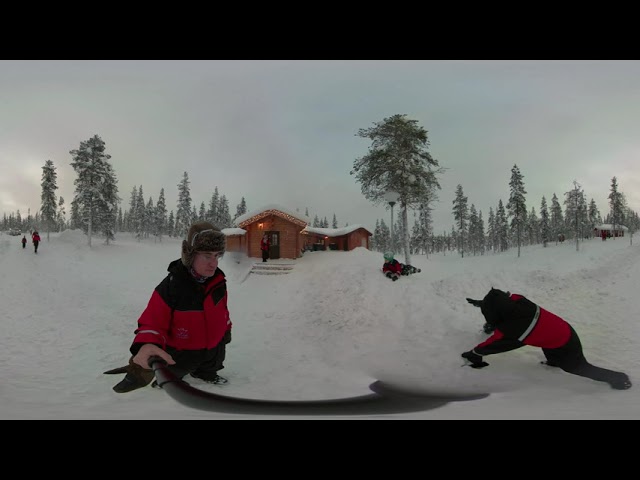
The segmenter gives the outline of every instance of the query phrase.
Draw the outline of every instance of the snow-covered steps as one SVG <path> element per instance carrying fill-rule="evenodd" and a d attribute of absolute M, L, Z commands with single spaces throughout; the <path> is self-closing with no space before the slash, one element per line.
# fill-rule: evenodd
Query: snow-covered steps
<path fill-rule="evenodd" d="M 263 263 L 258 263 L 254 264 L 250 272 L 251 273 L 263 275 L 269 275 L 288 274 L 293 268 L 296 264 L 288 263 L 270 263 L 267 262 Z"/>

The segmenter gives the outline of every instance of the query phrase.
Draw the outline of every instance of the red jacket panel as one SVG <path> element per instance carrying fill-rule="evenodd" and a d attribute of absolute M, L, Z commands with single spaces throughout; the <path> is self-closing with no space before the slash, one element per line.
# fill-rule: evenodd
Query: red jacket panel
<path fill-rule="evenodd" d="M 402 264 L 395 259 L 394 259 L 390 262 L 385 262 L 383 265 L 382 269 L 383 273 L 390 272 L 394 273 L 401 274 L 402 270 Z"/>
<path fill-rule="evenodd" d="M 143 343 L 151 343 L 159 345 L 163 348 L 170 346 L 179 350 L 188 350 L 211 349 L 217 346 L 232 325 L 228 309 L 225 274 L 219 269 L 205 284 L 200 284 L 193 279 L 185 267 L 181 265 L 180 260 L 175 260 L 168 269 L 171 273 L 156 287 L 145 309 L 140 316 L 131 352 L 135 355 Z"/>
<path fill-rule="evenodd" d="M 517 308 L 510 313 L 510 317 L 503 320 L 496 328 L 493 334 L 483 342 L 477 345 L 473 350 L 480 355 L 486 355 L 508 351 L 526 345 L 551 349 L 561 347 L 567 343 L 571 335 L 569 324 L 560 317 L 534 304 L 520 294 L 511 294 L 510 299 L 515 302 L 519 301 L 524 302 L 521 308 Z"/>

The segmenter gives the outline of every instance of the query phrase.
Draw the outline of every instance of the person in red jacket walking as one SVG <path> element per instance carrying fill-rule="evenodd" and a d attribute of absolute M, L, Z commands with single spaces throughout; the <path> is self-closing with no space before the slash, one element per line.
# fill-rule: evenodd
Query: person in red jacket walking
<path fill-rule="evenodd" d="M 469 351 L 462 353 L 462 357 L 469 361 L 473 368 L 482 368 L 490 365 L 483 360 L 483 356 L 510 351 L 527 345 L 541 348 L 547 360 L 546 365 L 560 368 L 566 372 L 599 381 L 609 383 L 612 388 L 622 390 L 632 387 L 629 377 L 624 373 L 606 369 L 592 365 L 586 360 L 578 334 L 569 323 L 560 317 L 540 307 L 523 296 L 493 288 L 482 300 L 465 299 L 471 304 L 480 308 L 487 323 L 494 327 L 493 335 Z"/>
<path fill-rule="evenodd" d="M 39 242 L 40 244 L 41 239 L 37 230 L 33 232 L 32 237 L 32 242 L 34 246 L 34 250 L 37 255 L 38 248 Z"/>
<path fill-rule="evenodd" d="M 127 392 L 149 385 L 154 375 L 148 362 L 150 357 L 158 356 L 167 362 L 167 369 L 181 379 L 187 375 L 215 384 L 223 384 L 228 382 L 218 374 L 225 356 L 226 344 L 230 342 L 232 324 L 227 304 L 226 274 L 217 266 L 226 249 L 226 237 L 216 226 L 207 222 L 197 222 L 190 227 L 186 240 L 183 240 L 181 258 L 170 263 L 167 269 L 169 273 L 154 290 L 146 308 L 141 314 L 130 351 L 132 355 L 128 366 L 104 373 L 126 373 L 125 379 L 112 388 L 119 393 Z"/>

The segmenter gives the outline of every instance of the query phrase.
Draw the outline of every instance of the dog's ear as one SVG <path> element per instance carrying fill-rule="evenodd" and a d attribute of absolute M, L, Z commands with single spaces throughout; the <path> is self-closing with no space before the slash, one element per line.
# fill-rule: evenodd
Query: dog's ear
<path fill-rule="evenodd" d="M 466 298 L 467 302 L 476 307 L 481 307 L 482 305 L 482 301 L 480 300 L 475 300 L 470 298 Z"/>

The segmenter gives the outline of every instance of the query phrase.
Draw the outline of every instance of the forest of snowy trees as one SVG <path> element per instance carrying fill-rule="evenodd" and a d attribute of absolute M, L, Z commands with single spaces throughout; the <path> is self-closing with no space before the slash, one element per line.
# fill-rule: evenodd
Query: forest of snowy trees
<path fill-rule="evenodd" d="M 619 191 L 616 176 L 611 179 L 609 194 L 609 212 L 602 216 L 594 200 L 586 201 L 585 193 L 577 182 L 565 193 L 562 205 L 556 193 L 552 194 L 550 207 L 545 196 L 541 198 L 538 208 L 532 206 L 528 210 L 525 201 L 524 177 L 514 164 L 510 183 L 511 195 L 506 206 L 501 198 L 495 207 L 489 207 L 486 224 L 482 213 L 473 203 L 469 205 L 461 184 L 457 186 L 452 210 L 453 224 L 451 231 L 439 233 L 432 232 L 429 212 L 418 210 L 414 213 L 415 222 L 410 233 L 410 246 L 413 252 L 422 254 L 455 252 L 460 255 L 480 255 L 490 252 L 497 253 L 527 245 L 557 243 L 560 234 L 564 235 L 565 241 L 573 241 L 593 238 L 594 227 L 603 223 L 627 227 L 631 235 L 640 229 L 640 220 L 637 213 L 627 207 L 624 194 Z M 390 241 L 390 229 L 383 218 L 376 222 L 371 248 L 380 251 L 401 251 L 398 245 L 404 232 L 401 218 L 394 224 L 394 246 Z"/>
<path fill-rule="evenodd" d="M 496 206 L 489 206 L 486 224 L 482 213 L 464 194 L 463 185 L 457 185 L 452 210 L 453 223 L 450 232 L 434 232 L 432 222 L 433 205 L 437 199 L 436 191 L 441 188 L 436 177 L 443 172 L 438 161 L 429 154 L 428 132 L 404 115 L 395 115 L 374 124 L 372 128 L 360 130 L 357 135 L 372 140 L 368 153 L 357 159 L 351 172 L 361 184 L 363 196 L 375 203 L 388 202 L 388 193 L 393 192 L 393 199 L 402 211 L 392 227 L 382 219 L 377 220 L 371 241 L 371 249 L 379 251 L 405 252 L 405 263 L 410 263 L 410 253 L 422 254 L 456 252 L 463 257 L 467 254 L 481 255 L 487 252 L 502 252 L 515 247 L 519 256 L 521 246 L 557 242 L 560 234 L 567 240 L 578 240 L 590 238 L 596 225 L 603 223 L 626 226 L 632 234 L 640 227 L 637 213 L 627 207 L 624 194 L 619 191 L 616 176 L 611 179 L 609 198 L 610 211 L 603 219 L 593 199 L 587 204 L 585 193 L 576 180 L 564 195 L 564 212 L 556 193 L 552 195 L 550 208 L 543 195 L 537 212 L 535 206 L 527 207 L 524 177 L 517 165 L 512 166 L 509 184 L 509 198 L 506 204 L 499 198 Z M 408 220 L 409 209 L 413 212 L 413 226 Z"/>
<path fill-rule="evenodd" d="M 24 232 L 38 229 L 42 235 L 69 229 L 82 229 L 87 235 L 90 246 L 92 235 L 99 234 L 108 244 L 120 232 L 127 232 L 139 239 L 150 238 L 161 241 L 163 236 L 183 238 L 192 222 L 202 220 L 209 221 L 222 228 L 234 227 L 234 220 L 247 212 L 246 199 L 242 197 L 232 216 L 228 198 L 215 187 L 207 201 L 194 202 L 191 195 L 189 175 L 185 171 L 177 186 L 178 199 L 175 210 L 167 207 L 164 188 L 160 189 L 155 201 L 153 195 L 146 196 L 143 184 L 134 185 L 130 193 L 127 208 L 122 209 L 116 174 L 109 160 L 111 156 L 106 153 L 106 145 L 99 135 L 81 143 L 78 149 L 70 151 L 71 165 L 77 174 L 74 197 L 71 203 L 70 216 L 66 219 L 66 205 L 63 196 L 57 197 L 55 192 L 58 188 L 56 168 L 52 160 L 47 160 L 42 168 L 42 192 L 40 209 L 33 215 L 30 210 L 24 218 L 19 211 L 3 215 L 0 230 L 18 230 Z M 320 220 L 316 214 L 311 225 L 315 227 L 330 227 L 326 216 Z M 331 228 L 337 228 L 337 219 L 334 213 Z M 309 218 L 308 207 L 304 213 Z"/>
<path fill-rule="evenodd" d="M 554 191 L 549 204 L 545 195 L 533 206 L 527 205 L 524 176 L 516 164 L 511 168 L 508 202 L 498 199 L 497 204 L 488 208 L 486 223 L 482 211 L 464 195 L 463 185 L 457 185 L 452 208 L 452 226 L 450 231 L 433 232 L 432 219 L 433 204 L 437 199 L 436 190 L 440 188 L 437 177 L 442 171 L 437 161 L 427 152 L 428 140 L 427 132 L 403 115 L 396 115 L 358 132 L 359 136 L 373 140 L 368 154 L 356 160 L 352 173 L 362 185 L 363 195 L 375 203 L 384 202 L 386 192 L 397 192 L 400 211 L 392 231 L 384 219 L 377 219 L 370 245 L 371 250 L 405 252 L 405 262 L 411 253 L 426 254 L 455 252 L 461 256 L 503 252 L 515 247 L 520 255 L 520 246 L 557 242 L 561 233 L 567 241 L 578 242 L 592 237 L 595 226 L 603 223 L 627 227 L 631 235 L 640 228 L 639 214 L 629 208 L 614 175 L 609 186 L 609 211 L 603 217 L 592 197 L 587 203 L 587 197 L 577 180 L 562 195 L 562 204 Z M 4 231 L 13 230 L 30 231 L 37 228 L 42 235 L 67 229 L 81 229 L 87 234 L 89 246 L 93 235 L 98 234 L 108 242 L 114 240 L 117 233 L 126 232 L 140 239 L 153 238 L 160 242 L 163 236 L 184 237 L 190 224 L 198 220 L 210 221 L 222 228 L 233 227 L 235 219 L 247 212 L 247 204 L 243 196 L 232 215 L 228 198 L 215 187 L 207 201 L 194 202 L 191 196 L 189 174 L 185 172 L 177 184 L 178 201 L 174 211 L 167 206 L 164 187 L 159 190 L 156 200 L 145 192 L 142 184 L 134 185 L 129 195 L 127 206 L 123 209 L 116 175 L 102 139 L 97 134 L 69 152 L 72 166 L 77 175 L 68 220 L 65 199 L 54 192 L 58 189 L 56 167 L 50 159 L 42 166 L 41 203 L 39 210 L 33 214 L 29 210 L 25 218 L 18 212 L 3 215 L 0 228 Z M 330 224 L 327 217 L 320 219 L 317 214 L 308 222 L 312 227 L 339 228 L 335 213 Z M 308 207 L 303 214 L 309 218 Z"/>

